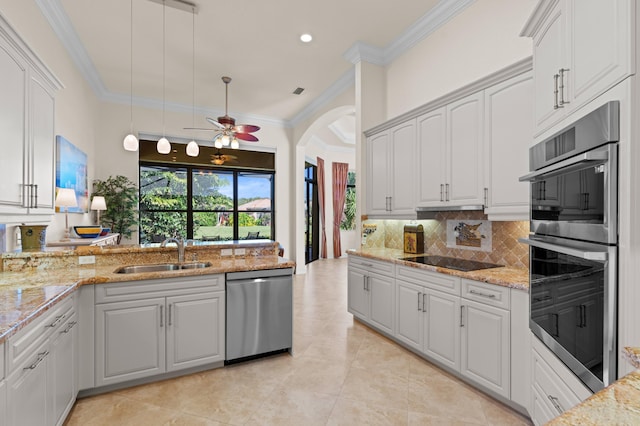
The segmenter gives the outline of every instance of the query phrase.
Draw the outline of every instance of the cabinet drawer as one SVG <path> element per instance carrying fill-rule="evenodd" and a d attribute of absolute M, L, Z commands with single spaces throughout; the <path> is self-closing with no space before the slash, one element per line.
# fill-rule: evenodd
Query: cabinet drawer
<path fill-rule="evenodd" d="M 41 344 L 49 336 L 59 330 L 67 324 L 66 319 L 70 318 L 74 311 L 74 296 L 70 296 L 60 303 L 51 308 L 47 313 L 36 319 L 30 324 L 18 333 L 8 339 L 7 344 L 7 361 L 8 374 L 13 371 L 17 365 L 33 354 L 34 348 Z"/>
<path fill-rule="evenodd" d="M 462 279 L 462 297 L 485 304 L 505 309 L 510 309 L 510 290 L 509 288 L 466 279 Z"/>
<path fill-rule="evenodd" d="M 396 277 L 404 280 L 436 290 L 459 296 L 461 289 L 461 279 L 457 277 L 453 276 L 405 266 L 398 266 L 397 269 Z"/>
<path fill-rule="evenodd" d="M 395 265 L 390 262 L 379 261 L 370 259 L 357 256 L 349 255 L 349 267 L 356 267 L 370 272 L 374 272 L 383 275 L 393 277 L 394 273 L 394 269 Z"/>
<path fill-rule="evenodd" d="M 565 411 L 580 403 L 582 401 L 563 380 L 558 375 L 555 371 L 543 358 L 535 349 L 533 352 L 533 389 L 537 391 L 539 395 L 548 407 L 553 407 L 554 416 L 560 415 Z"/>
<path fill-rule="evenodd" d="M 154 280 L 148 280 L 118 283 L 95 285 L 95 303 L 97 304 L 132 300 L 179 295 L 183 295 L 214 291 L 225 291 L 225 282 L 223 274 L 216 274 L 196 277 L 179 277 Z"/>

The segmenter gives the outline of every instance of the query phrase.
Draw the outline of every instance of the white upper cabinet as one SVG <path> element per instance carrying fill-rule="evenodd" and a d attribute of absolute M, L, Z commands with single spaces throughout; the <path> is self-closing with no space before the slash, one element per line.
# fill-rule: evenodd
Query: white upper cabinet
<path fill-rule="evenodd" d="M 542 0 L 538 4 L 521 35 L 533 37 L 535 94 L 535 136 L 540 134 L 634 72 L 635 53 L 632 48 L 633 0 Z"/>
<path fill-rule="evenodd" d="M 438 207 L 483 204 L 483 178 L 483 92 L 482 91 L 451 103 L 446 106 L 427 113 L 417 118 L 418 141 L 417 145 L 419 162 L 418 172 L 417 205 L 427 207 Z"/>
<path fill-rule="evenodd" d="M 529 220 L 529 182 L 519 182 L 518 178 L 528 173 L 528 149 L 533 139 L 533 125 L 532 121 L 533 107 L 533 81 L 531 72 L 527 72 L 487 89 L 485 93 L 485 185 L 485 212 L 491 220 Z"/>
<path fill-rule="evenodd" d="M 27 214 L 45 214 L 49 215 L 54 213 L 55 175 L 55 143 L 54 114 L 55 108 L 54 93 L 63 86 L 29 48 L 2 17 L 0 17 L 0 61 L 0 93 L 0 132 L 3 136 L 0 146 L 3 153 L 0 163 L 3 173 L 3 179 L 0 183 L 0 214 L 22 215 Z"/>
<path fill-rule="evenodd" d="M 371 136 L 367 140 L 367 163 L 368 167 L 367 200 L 367 214 L 376 216 L 403 215 L 415 213 L 414 191 L 415 151 L 416 139 L 415 120 L 411 119 L 394 127 Z"/>

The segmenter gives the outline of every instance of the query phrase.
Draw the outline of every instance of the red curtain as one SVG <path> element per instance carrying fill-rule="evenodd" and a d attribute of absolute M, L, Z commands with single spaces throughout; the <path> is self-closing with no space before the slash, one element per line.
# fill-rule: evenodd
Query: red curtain
<path fill-rule="evenodd" d="M 333 246 L 334 258 L 338 258 L 341 257 L 341 251 L 340 228 L 346 195 L 348 171 L 348 163 L 332 163 L 333 191 Z"/>
<path fill-rule="evenodd" d="M 323 258 L 327 258 L 327 246 L 325 226 L 326 221 L 325 216 L 325 172 L 324 161 L 321 157 L 317 157 L 317 171 L 318 193 L 318 201 L 320 217 L 321 234 L 320 257 Z"/>

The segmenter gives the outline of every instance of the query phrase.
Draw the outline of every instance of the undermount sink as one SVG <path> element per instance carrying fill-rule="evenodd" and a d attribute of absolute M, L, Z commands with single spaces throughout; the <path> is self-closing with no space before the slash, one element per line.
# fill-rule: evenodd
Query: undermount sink
<path fill-rule="evenodd" d="M 136 265 L 120 267 L 113 272 L 120 274 L 145 273 L 152 272 L 172 271 L 190 269 L 198 269 L 210 267 L 212 264 L 209 262 L 195 262 L 191 263 L 179 263 L 157 264 Z"/>

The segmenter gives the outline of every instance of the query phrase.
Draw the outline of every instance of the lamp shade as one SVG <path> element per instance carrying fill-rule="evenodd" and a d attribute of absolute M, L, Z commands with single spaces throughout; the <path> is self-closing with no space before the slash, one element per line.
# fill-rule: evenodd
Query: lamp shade
<path fill-rule="evenodd" d="M 164 137 L 162 137 L 157 143 L 157 152 L 161 154 L 169 154 L 171 151 L 171 146 L 169 140 Z"/>
<path fill-rule="evenodd" d="M 58 191 L 55 202 L 55 206 L 60 207 L 77 207 L 78 203 L 74 189 L 68 188 L 59 188 Z"/>
<path fill-rule="evenodd" d="M 139 142 L 136 136 L 132 134 L 128 134 L 125 138 L 123 142 L 124 149 L 128 151 L 137 151 L 139 146 Z"/>
<path fill-rule="evenodd" d="M 186 154 L 189 156 L 193 157 L 197 157 L 199 154 L 199 148 L 198 144 L 194 141 L 192 140 L 187 144 L 186 149 Z"/>
<path fill-rule="evenodd" d="M 102 196 L 94 196 L 91 203 L 91 210 L 99 210 L 97 211 L 107 210 L 105 198 Z"/>

